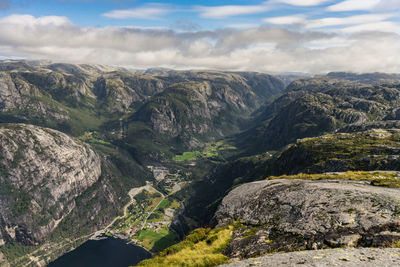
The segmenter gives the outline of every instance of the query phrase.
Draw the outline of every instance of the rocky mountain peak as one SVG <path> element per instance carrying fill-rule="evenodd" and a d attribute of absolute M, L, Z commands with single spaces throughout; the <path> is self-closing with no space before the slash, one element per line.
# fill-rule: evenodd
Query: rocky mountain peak
<path fill-rule="evenodd" d="M 98 180 L 101 174 L 100 157 L 87 145 L 75 140 L 63 133 L 50 129 L 24 124 L 0 124 L 0 131 L 0 180 L 2 191 L 0 202 L 1 213 L 0 226 L 2 240 L 19 242 L 27 244 L 34 244 L 39 243 L 56 227 L 58 222 L 75 207 L 74 199 L 81 194 Z"/>

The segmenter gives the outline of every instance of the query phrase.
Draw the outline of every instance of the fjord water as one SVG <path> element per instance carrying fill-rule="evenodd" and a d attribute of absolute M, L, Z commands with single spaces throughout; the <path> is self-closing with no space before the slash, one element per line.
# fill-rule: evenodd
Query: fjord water
<path fill-rule="evenodd" d="M 64 255 L 48 265 L 48 267 L 89 267 L 93 266 L 100 267 L 125 267 L 135 265 L 140 261 L 151 257 L 150 253 L 141 247 L 131 244 L 127 244 L 125 240 L 108 237 L 110 238 L 98 240 L 89 240 L 74 250 Z"/>

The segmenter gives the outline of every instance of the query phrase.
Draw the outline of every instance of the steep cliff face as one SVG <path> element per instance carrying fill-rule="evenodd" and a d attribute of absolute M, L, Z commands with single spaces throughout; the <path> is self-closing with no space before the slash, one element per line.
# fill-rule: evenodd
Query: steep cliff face
<path fill-rule="evenodd" d="M 78 66 L 72 65 L 69 67 L 75 66 L 74 75 L 67 72 L 60 72 L 64 69 L 69 69 L 67 64 L 62 68 L 59 66 L 53 70 L 48 65 L 44 66 L 35 66 L 29 65 L 25 68 L 15 63 L 15 69 L 0 72 L 0 122 L 22 122 L 54 128 L 70 133 L 74 132 L 77 135 L 81 134 L 82 128 L 79 124 L 86 125 L 81 121 L 91 116 L 95 117 L 96 112 L 90 111 L 94 108 L 95 96 L 91 91 L 93 75 L 99 75 L 99 73 L 94 74 L 86 72 Z M 5 67 L 3 62 L 2 66 Z"/>
<path fill-rule="evenodd" d="M 159 78 L 148 75 L 136 75 L 124 72 L 113 72 L 104 74 L 99 77 L 94 84 L 94 92 L 106 110 L 110 112 L 116 112 L 123 113 L 133 107 L 130 105 L 146 100 L 150 97 L 164 90 L 170 82 L 159 79 Z"/>
<path fill-rule="evenodd" d="M 300 138 L 315 136 L 331 132 L 351 124 L 361 124 L 367 122 L 396 119 L 400 102 L 399 79 L 387 80 L 378 80 L 374 83 L 366 78 L 343 79 L 333 78 L 330 75 L 311 79 L 294 81 L 287 87 L 284 94 L 273 102 L 265 105 L 258 111 L 254 126 L 246 132 L 240 135 L 236 142 L 250 153 L 280 149 L 284 146 L 295 141 Z"/>
<path fill-rule="evenodd" d="M 285 87 L 284 83 L 278 78 L 262 73 L 206 71 L 151 71 L 143 73 L 134 73 L 121 69 L 95 65 L 53 64 L 46 62 L 0 62 L 0 122 L 23 122 L 53 128 L 77 137 L 88 131 L 109 129 L 113 133 L 120 132 L 122 127 L 129 128 L 144 128 L 140 124 L 145 124 L 149 131 L 154 131 L 155 135 L 163 135 L 169 142 L 174 139 L 186 149 L 198 147 L 205 141 L 235 133 L 247 126 L 247 118 L 266 100 L 280 93 Z M 137 131 L 132 134 L 137 138 L 141 134 Z M 123 126 L 119 120 L 124 117 Z"/>
<path fill-rule="evenodd" d="M 89 146 L 74 140 L 68 136 L 55 130 L 22 124 L 0 124 L 0 131 L 0 181 L 1 185 L 0 204 L 0 225 L 2 242 L 15 242 L 20 244 L 29 245 L 41 243 L 57 226 L 60 221 L 76 207 L 75 199 L 98 180 L 101 174 L 101 159 Z"/>
<path fill-rule="evenodd" d="M 57 129 L 75 135 L 81 135 L 85 130 L 97 128 L 104 120 L 114 120 L 116 116 L 120 116 L 134 111 L 138 105 L 153 95 L 162 91 L 170 82 L 147 75 L 134 74 L 122 69 L 93 65 L 57 64 L 49 64 L 44 62 L 40 64 L 34 64 L 30 62 L 0 62 L 0 122 L 25 122 Z"/>
<path fill-rule="evenodd" d="M 233 238 L 225 253 L 231 258 L 245 258 L 252 257 L 275 251 L 290 251 L 302 249 L 318 249 L 330 247 L 389 246 L 400 239 L 399 227 L 400 223 L 399 213 L 400 207 L 399 189 L 375 187 L 363 182 L 349 181 L 315 181 L 278 179 L 270 181 L 263 181 L 245 184 L 233 190 L 224 198 L 217 211 L 214 218 L 218 226 L 236 223 Z"/>
<path fill-rule="evenodd" d="M 145 123 L 158 133 L 177 138 L 188 146 L 193 147 L 199 144 L 198 138 L 206 139 L 210 137 L 217 138 L 237 132 L 244 126 L 251 113 L 256 109 L 266 100 L 282 91 L 284 87 L 283 81 L 266 74 L 250 73 L 198 72 L 179 72 L 169 78 L 183 81 L 171 85 L 161 93 L 154 96 L 132 117 L 132 121 L 140 121 Z"/>
<path fill-rule="evenodd" d="M 23 80 L 16 78 L 14 74 L 6 73 L 0 73 L 0 111 L 9 115 L 19 117 L 20 119 L 33 118 L 37 118 L 41 117 L 61 121 L 69 120 L 68 112 L 62 108 L 40 100 L 39 99 L 42 95 L 38 88 L 30 85 L 29 83 Z"/>
<path fill-rule="evenodd" d="M 209 127 L 206 122 L 211 120 L 211 111 L 209 105 L 213 106 L 213 103 L 206 103 L 211 94 L 211 87 L 209 83 L 188 83 L 190 82 L 182 84 L 176 85 L 165 92 L 155 97 L 141 109 L 135 117 L 150 124 L 153 129 L 160 133 L 175 137 L 185 129 L 187 129 L 195 134 L 203 134 L 209 130 Z M 218 106 L 216 109 L 212 111 L 214 114 L 218 112 Z"/>

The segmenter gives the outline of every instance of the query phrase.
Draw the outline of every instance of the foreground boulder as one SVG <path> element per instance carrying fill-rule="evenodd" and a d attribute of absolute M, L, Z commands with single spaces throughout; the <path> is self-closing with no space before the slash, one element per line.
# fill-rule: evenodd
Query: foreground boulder
<path fill-rule="evenodd" d="M 232 239 L 225 252 L 228 257 L 242 259 L 279 251 L 288 251 L 342 247 L 348 247 L 393 246 L 400 238 L 400 189 L 371 186 L 366 182 L 341 180 L 331 181 L 313 181 L 293 179 L 279 179 L 275 180 L 262 181 L 245 184 L 234 189 L 224 198 L 213 218 L 218 227 L 234 223 L 235 227 Z"/>
<path fill-rule="evenodd" d="M 228 264 L 221 266 L 230 267 L 264 266 L 278 267 L 276 266 L 295 266 L 300 265 L 305 267 L 310 266 L 344 266 L 351 267 L 366 266 L 370 267 L 381 266 L 396 266 L 400 265 L 400 249 L 394 248 L 388 248 L 384 249 L 380 248 L 363 248 L 359 249 L 335 249 L 310 251 L 306 251 L 286 253 L 280 253 Z"/>
<path fill-rule="evenodd" d="M 14 242 L 26 245 L 40 244 L 57 226 L 60 221 L 75 208 L 75 199 L 98 180 L 101 174 L 101 159 L 89 146 L 74 140 L 67 135 L 54 130 L 23 124 L 0 124 L 0 244 Z"/>

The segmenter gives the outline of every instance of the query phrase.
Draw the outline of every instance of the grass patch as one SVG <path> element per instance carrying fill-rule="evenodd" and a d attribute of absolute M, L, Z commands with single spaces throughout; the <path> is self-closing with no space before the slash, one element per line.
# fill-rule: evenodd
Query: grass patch
<path fill-rule="evenodd" d="M 188 161 L 195 161 L 202 158 L 205 159 L 218 159 L 220 155 L 220 151 L 223 151 L 236 150 L 236 147 L 226 144 L 222 141 L 220 141 L 216 143 L 208 143 L 202 151 L 193 151 L 185 152 L 181 155 L 176 155 L 173 157 L 173 161 L 179 162 Z"/>
<path fill-rule="evenodd" d="M 237 147 L 233 146 L 228 143 L 224 141 L 220 141 L 216 143 L 216 146 L 218 150 L 237 150 Z"/>
<path fill-rule="evenodd" d="M 197 158 L 201 156 L 201 152 L 199 151 L 193 151 L 189 152 L 185 152 L 181 155 L 175 155 L 173 158 L 173 160 L 178 162 L 189 161 L 193 161 L 197 160 Z"/>
<path fill-rule="evenodd" d="M 207 146 L 203 149 L 202 156 L 204 158 L 215 158 L 219 156 L 219 153 L 218 153 L 216 144 L 207 144 Z"/>
<path fill-rule="evenodd" d="M 169 208 L 174 209 L 176 209 L 180 207 L 180 203 L 174 199 L 173 199 L 171 203 L 170 201 Z"/>
<path fill-rule="evenodd" d="M 400 248 L 400 240 L 396 240 L 398 241 L 391 242 L 393 243 L 388 246 L 389 247 L 396 248 Z"/>
<path fill-rule="evenodd" d="M 111 143 L 102 139 L 99 133 L 95 131 L 87 131 L 82 135 L 78 137 L 78 139 L 84 142 L 90 143 L 93 144 L 110 145 L 111 145 Z"/>
<path fill-rule="evenodd" d="M 138 240 L 142 241 L 142 245 L 146 248 L 152 251 L 157 252 L 162 250 L 169 246 L 175 242 L 176 238 L 175 234 L 174 234 L 166 228 L 163 228 L 157 231 L 148 229 L 149 230 L 144 230 L 140 231 L 138 238 Z"/>
<path fill-rule="evenodd" d="M 167 267 L 178 266 L 196 266 L 198 267 L 213 266 L 219 265 L 227 262 L 228 258 L 224 255 L 222 253 L 231 239 L 232 226 L 229 227 L 216 229 L 202 228 L 197 229 L 187 236 L 183 241 L 168 248 L 159 254 L 160 255 L 152 259 L 142 261 L 136 266 L 150 266 L 154 267 L 159 266 Z"/>
<path fill-rule="evenodd" d="M 160 209 L 164 210 L 170 203 L 171 202 L 167 199 L 164 199 L 164 201 L 163 199 L 157 207 L 159 209 Z"/>
<path fill-rule="evenodd" d="M 231 152 L 237 149 L 236 147 L 230 145 L 225 143 L 225 141 L 218 141 L 220 142 L 209 144 L 207 144 L 202 153 L 202 157 L 206 159 L 221 159 L 221 154 L 225 154 L 222 152 L 226 152 L 230 151 Z"/>
<path fill-rule="evenodd" d="M 163 198 L 159 197 L 157 198 L 155 198 L 151 199 L 151 203 L 147 208 L 146 206 L 146 211 L 151 211 L 155 208 L 159 206 L 159 204 L 163 203 L 162 202 L 161 199 Z"/>
<path fill-rule="evenodd" d="M 272 176 L 266 178 L 267 180 L 282 179 L 291 179 L 314 180 L 343 180 L 366 181 L 371 182 L 371 185 L 378 186 L 394 188 L 400 188 L 400 179 L 396 172 L 384 172 L 376 171 L 372 172 L 362 171 L 350 171 L 343 173 L 338 173 L 316 174 L 307 174 L 301 173 L 296 175 L 292 175 Z"/>

